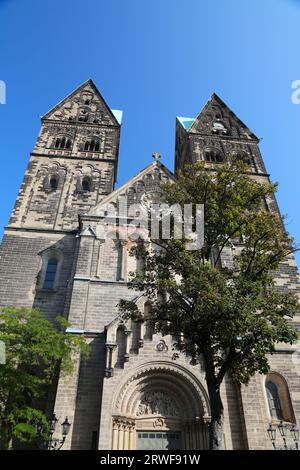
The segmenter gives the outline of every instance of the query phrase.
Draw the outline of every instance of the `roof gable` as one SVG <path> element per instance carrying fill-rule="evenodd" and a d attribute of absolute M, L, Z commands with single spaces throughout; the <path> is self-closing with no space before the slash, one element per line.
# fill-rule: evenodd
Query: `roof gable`
<path fill-rule="evenodd" d="M 163 164 L 156 160 L 130 179 L 124 184 L 107 196 L 87 213 L 86 216 L 103 216 L 103 209 L 109 204 L 117 204 L 119 197 L 126 196 L 128 197 L 128 204 L 140 203 L 144 194 L 151 198 L 151 194 L 159 192 L 160 183 L 165 180 L 174 180 L 175 178 L 172 172 L 166 168 Z"/>
<path fill-rule="evenodd" d="M 196 118 L 177 118 L 178 121 L 187 132 L 193 134 L 193 133 L 197 134 L 210 135 L 218 134 L 248 139 L 260 140 L 256 136 L 214 92 L 208 101 Z"/>
<path fill-rule="evenodd" d="M 111 110 L 107 104 L 99 91 L 91 79 L 89 79 L 47 112 L 42 118 L 42 120 L 67 121 L 74 122 L 85 122 L 97 124 L 103 124 L 107 125 L 120 126 L 122 118 L 122 111 L 116 110 Z"/>

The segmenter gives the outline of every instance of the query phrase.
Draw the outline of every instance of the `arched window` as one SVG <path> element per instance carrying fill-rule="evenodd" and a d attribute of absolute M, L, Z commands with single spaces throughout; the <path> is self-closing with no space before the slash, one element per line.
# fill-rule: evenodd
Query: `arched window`
<path fill-rule="evenodd" d="M 268 404 L 269 412 L 272 419 L 277 420 L 281 420 L 293 423 L 295 423 L 295 418 L 287 384 L 284 378 L 279 374 L 274 372 L 270 372 L 266 378 L 265 387 Z"/>
<path fill-rule="evenodd" d="M 94 139 L 90 140 L 87 140 L 84 145 L 84 150 L 86 151 L 95 152 L 99 152 L 100 150 L 100 140 L 98 139 Z"/>
<path fill-rule="evenodd" d="M 72 142 L 70 138 L 63 136 L 61 137 L 57 137 L 55 141 L 54 147 L 58 149 L 70 149 L 72 144 Z"/>
<path fill-rule="evenodd" d="M 91 179 L 87 176 L 82 179 L 82 190 L 86 192 L 92 191 L 91 190 Z"/>
<path fill-rule="evenodd" d="M 243 151 L 234 151 L 232 154 L 232 159 L 236 161 L 242 161 L 248 164 L 249 165 L 251 165 L 252 161 L 251 157 L 247 152 Z"/>
<path fill-rule="evenodd" d="M 217 149 L 206 149 L 204 153 L 205 159 L 207 162 L 212 163 L 223 163 L 224 159 L 223 154 Z"/>
<path fill-rule="evenodd" d="M 50 178 L 50 187 L 52 190 L 56 190 L 58 187 L 58 177 L 56 175 L 52 175 Z"/>
<path fill-rule="evenodd" d="M 54 285 L 56 272 L 57 270 L 58 260 L 55 258 L 50 258 L 47 264 L 46 274 L 45 275 L 43 288 L 48 289 L 53 289 Z"/>
<path fill-rule="evenodd" d="M 280 400 L 279 393 L 276 384 L 269 380 L 265 384 L 267 396 L 269 409 L 271 417 L 274 419 L 283 420 L 283 415 Z"/>

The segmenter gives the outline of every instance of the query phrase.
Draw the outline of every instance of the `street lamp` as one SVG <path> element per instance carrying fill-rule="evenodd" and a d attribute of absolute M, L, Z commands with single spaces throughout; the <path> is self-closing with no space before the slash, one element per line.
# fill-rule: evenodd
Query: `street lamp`
<path fill-rule="evenodd" d="M 62 429 L 62 433 L 63 439 L 65 439 L 69 432 L 71 424 L 69 423 L 68 418 L 67 416 L 62 424 L 61 423 Z"/>
<path fill-rule="evenodd" d="M 267 430 L 269 437 L 272 443 L 274 449 L 276 449 L 275 440 L 276 442 L 276 428 L 270 422 L 269 427 Z"/>
<path fill-rule="evenodd" d="M 276 428 L 272 422 L 269 425 L 267 432 L 270 439 L 275 450 L 298 450 L 299 435 L 299 431 L 296 424 L 291 424 L 289 427 L 288 423 L 284 422 L 281 420 L 277 426 L 280 435 L 283 441 L 283 446 L 277 445 L 276 442 L 276 435 L 278 435 L 276 432 Z M 294 442 L 294 446 L 287 446 L 287 430 L 289 430 Z"/>
<path fill-rule="evenodd" d="M 49 422 L 48 440 L 42 442 L 41 448 L 49 450 L 60 450 L 64 443 L 69 432 L 71 425 L 68 420 L 67 416 L 62 424 L 61 422 L 62 430 L 62 439 L 54 438 L 53 439 L 53 435 L 55 431 L 58 420 L 54 412 Z M 41 436 L 44 431 L 44 427 L 42 423 L 38 421 L 37 426 L 37 433 Z"/>
<path fill-rule="evenodd" d="M 281 420 L 278 426 L 279 431 L 281 436 L 283 440 L 285 450 L 286 448 L 287 450 L 286 439 L 286 432 L 287 428 L 285 423 Z"/>
<path fill-rule="evenodd" d="M 290 430 L 291 433 L 294 441 L 295 443 L 296 449 L 298 450 L 299 433 L 299 428 L 298 430 L 297 425 L 293 424 Z"/>

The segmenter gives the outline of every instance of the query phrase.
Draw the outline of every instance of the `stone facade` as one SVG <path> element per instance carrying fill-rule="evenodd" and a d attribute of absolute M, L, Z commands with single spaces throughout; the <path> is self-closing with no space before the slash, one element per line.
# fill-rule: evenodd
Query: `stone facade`
<path fill-rule="evenodd" d="M 72 376 L 60 376 L 56 387 L 54 410 L 61 420 L 67 415 L 72 425 L 64 449 L 138 449 L 143 439 L 155 438 L 157 443 L 164 436 L 169 436 L 181 449 L 205 449 L 208 445 L 208 427 L 210 411 L 203 364 L 193 365 L 184 355 L 173 361 L 172 338 L 153 334 L 147 321 L 124 321 L 118 314 L 118 303 L 121 298 L 131 299 L 137 295 L 126 286 L 129 272 L 140 268 L 136 260 L 128 254 L 135 241 L 133 233 L 123 240 L 103 237 L 103 230 L 111 230 L 106 217 L 107 206 L 114 207 L 127 195 L 129 204 L 160 199 L 160 182 L 175 177 L 157 158 L 147 167 L 118 189 L 114 190 L 117 168 L 120 130 L 120 112 L 111 111 L 90 79 L 42 117 L 42 127 L 34 149 L 9 223 L 5 230 L 0 253 L 0 305 L 22 305 L 41 308 L 50 320 L 62 313 L 71 322 L 70 333 L 84 335 L 91 348 L 91 356 L 85 364 L 80 357 L 74 357 L 74 372 Z M 196 119 L 177 118 L 176 131 L 175 168 L 179 168 L 186 162 L 205 160 L 208 168 L 223 161 L 225 155 L 232 152 L 250 162 L 254 179 L 269 179 L 260 153 L 257 138 L 216 95 L 213 95 Z M 248 386 L 237 388 L 227 376 L 222 386 L 222 394 L 225 410 L 225 449 L 267 449 L 271 447 L 266 431 L 271 418 L 266 391 L 266 377 L 256 375 Z M 273 376 L 281 395 L 283 419 L 289 422 L 300 421 L 299 369 L 295 347 L 279 346 L 270 360 Z M 294 258 L 290 257 L 275 275 L 279 289 L 292 289 L 300 294 L 299 276 Z M 145 297 L 139 296 L 136 301 L 146 320 L 151 314 L 151 307 Z M 229 249 L 222 259 L 224 265 L 231 262 L 232 254 Z M 120 212 L 116 223 L 120 232 L 125 225 Z M 266 202 L 272 210 L 278 210 L 275 199 Z M 298 315 L 294 325 L 299 328 Z"/>

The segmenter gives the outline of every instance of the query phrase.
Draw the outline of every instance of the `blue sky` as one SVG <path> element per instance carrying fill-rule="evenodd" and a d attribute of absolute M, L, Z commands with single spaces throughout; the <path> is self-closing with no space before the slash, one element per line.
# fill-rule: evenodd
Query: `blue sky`
<path fill-rule="evenodd" d="M 84 0 L 0 0 L 0 79 L 5 81 L 7 89 L 7 105 L 0 105 L 0 151 L 2 181 L 0 195 L 0 235 L 9 217 L 40 126 L 39 117 L 88 78 L 93 79 L 111 108 L 124 110 L 124 116 L 121 139 L 118 183 L 122 183 L 150 162 L 152 153 L 156 150 L 161 151 L 163 163 L 173 169 L 176 116 L 196 116 L 214 90 L 262 140 L 260 147 L 268 170 L 273 180 L 281 182 L 278 199 L 281 211 L 289 216 L 287 228 L 300 243 L 300 215 L 299 210 L 300 182 L 300 141 L 299 136 L 300 106 L 291 102 L 292 82 L 300 78 L 300 0 Z"/>

